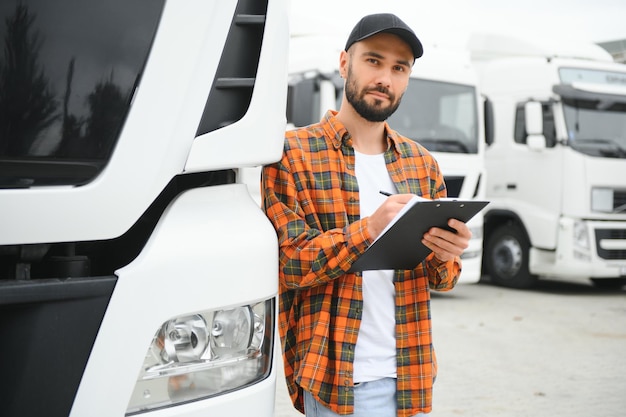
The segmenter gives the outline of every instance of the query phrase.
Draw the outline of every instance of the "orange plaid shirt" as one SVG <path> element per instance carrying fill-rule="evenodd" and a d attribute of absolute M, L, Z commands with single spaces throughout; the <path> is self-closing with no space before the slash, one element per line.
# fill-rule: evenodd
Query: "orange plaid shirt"
<path fill-rule="evenodd" d="M 319 401 L 338 414 L 353 413 L 353 360 L 362 312 L 362 273 L 348 273 L 350 266 L 373 241 L 368 231 L 368 217 L 360 219 L 358 186 L 355 174 L 355 159 L 351 136 L 335 116 L 337 112 L 329 111 L 319 123 L 286 133 L 284 152 L 281 161 L 264 167 L 262 181 L 263 208 L 277 232 L 280 250 L 279 281 L 279 327 L 287 385 L 294 406 L 304 413 L 302 390 L 307 390 Z M 397 396 L 398 416 L 406 417 L 421 412 L 431 412 L 432 387 L 437 371 L 436 359 L 431 337 L 430 289 L 446 291 L 453 288 L 461 271 L 460 259 L 441 263 L 432 254 L 414 270 L 395 271 L 394 277 L 396 310 Z M 386 123 L 388 149 L 384 155 L 390 176 L 399 193 L 412 193 L 433 199 L 447 196 L 444 181 L 436 161 L 424 147 L 392 131 Z"/>

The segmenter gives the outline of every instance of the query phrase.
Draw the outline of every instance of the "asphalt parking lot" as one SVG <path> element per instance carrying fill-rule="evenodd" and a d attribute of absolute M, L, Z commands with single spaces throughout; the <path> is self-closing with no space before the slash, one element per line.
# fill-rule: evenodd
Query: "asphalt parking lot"
<path fill-rule="evenodd" d="M 486 282 L 458 286 L 449 293 L 434 293 L 432 297 L 434 340 L 439 362 L 439 374 L 435 385 L 433 417 L 469 416 L 474 417 L 626 417 L 626 290 L 600 290 L 590 285 L 541 281 L 534 290 L 516 290 L 493 286 Z M 275 417 L 302 416 L 290 406 L 281 370 L 278 375 Z"/>

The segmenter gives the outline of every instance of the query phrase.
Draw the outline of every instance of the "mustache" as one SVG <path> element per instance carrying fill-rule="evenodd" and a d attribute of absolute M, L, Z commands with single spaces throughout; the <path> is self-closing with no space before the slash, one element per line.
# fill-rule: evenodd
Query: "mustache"
<path fill-rule="evenodd" d="M 392 94 L 389 93 L 389 89 L 383 86 L 377 85 L 377 86 L 370 88 L 366 90 L 367 92 L 372 91 L 374 91 L 382 93 L 392 97 Z"/>

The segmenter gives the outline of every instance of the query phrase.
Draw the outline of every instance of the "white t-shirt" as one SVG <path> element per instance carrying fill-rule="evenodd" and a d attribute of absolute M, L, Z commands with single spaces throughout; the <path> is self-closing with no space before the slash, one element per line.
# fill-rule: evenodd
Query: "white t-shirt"
<path fill-rule="evenodd" d="M 353 376 L 355 383 L 375 380 L 387 377 L 397 377 L 395 323 L 395 293 L 392 270 L 363 271 L 363 307 L 362 318 L 355 350 L 354 369 Z M 384 154 L 369 155 L 356 152 L 355 172 L 359 186 L 361 217 L 369 216 L 382 204 L 387 197 L 381 194 L 380 190 L 395 194 L 396 190 L 385 165 Z"/>

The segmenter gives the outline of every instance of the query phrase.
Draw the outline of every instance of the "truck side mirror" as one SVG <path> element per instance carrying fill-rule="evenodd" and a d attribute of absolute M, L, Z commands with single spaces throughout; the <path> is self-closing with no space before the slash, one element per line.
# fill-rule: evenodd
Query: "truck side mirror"
<path fill-rule="evenodd" d="M 526 140 L 527 146 L 534 151 L 540 151 L 546 148 L 546 140 L 543 131 L 543 112 L 541 102 L 531 101 L 526 103 L 524 107 L 525 119 L 525 128 L 527 137 Z"/>
<path fill-rule="evenodd" d="M 489 98 L 485 96 L 483 96 L 484 129 L 485 133 L 485 142 L 487 146 L 493 144 L 494 140 L 494 116 L 493 105 Z"/>

